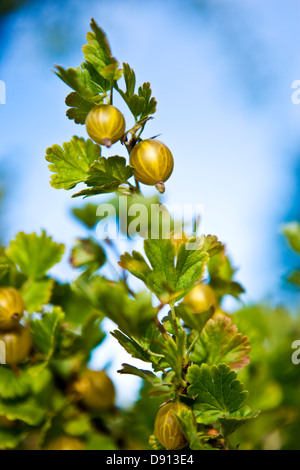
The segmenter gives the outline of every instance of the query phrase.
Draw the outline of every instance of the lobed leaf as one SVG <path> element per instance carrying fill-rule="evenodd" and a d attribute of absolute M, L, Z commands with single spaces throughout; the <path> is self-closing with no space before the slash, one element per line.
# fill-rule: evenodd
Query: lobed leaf
<path fill-rule="evenodd" d="M 228 436 L 230 434 L 234 432 L 241 426 L 254 419 L 259 415 L 260 411 L 253 411 L 248 407 L 246 406 L 233 413 L 228 414 L 227 417 L 219 418 L 219 422 L 221 423 L 224 436 Z"/>
<path fill-rule="evenodd" d="M 83 268 L 88 271 L 89 275 L 96 271 L 105 264 L 106 260 L 106 256 L 104 251 L 100 244 L 94 241 L 91 237 L 86 239 L 76 239 L 74 247 L 72 249 L 70 260 L 72 266 L 76 268 Z"/>
<path fill-rule="evenodd" d="M 222 364 L 211 366 L 207 364 L 201 364 L 203 366 L 193 365 L 188 368 L 187 381 L 190 384 L 188 388 L 188 395 L 195 398 L 194 410 L 197 410 L 197 421 L 206 424 L 212 423 L 223 417 L 228 413 L 232 413 L 240 409 L 242 405 L 248 396 L 248 392 L 244 390 L 244 386 L 237 378 L 237 374 L 230 370 L 229 366 Z"/>
<path fill-rule="evenodd" d="M 31 333 L 35 344 L 38 349 L 45 357 L 46 364 L 48 363 L 55 351 L 59 337 L 60 332 L 60 328 L 65 316 L 63 312 L 60 307 L 54 307 L 52 311 L 44 314 L 41 319 L 33 320 L 31 327 Z"/>
<path fill-rule="evenodd" d="M 7 417 L 10 421 L 18 420 L 22 421 L 31 426 L 39 426 L 45 418 L 45 412 L 38 405 L 36 401 L 32 396 L 26 400 L 21 402 L 7 401 L 0 400 L 0 415 Z"/>
<path fill-rule="evenodd" d="M 37 280 L 43 278 L 48 271 L 56 264 L 60 261 L 64 252 L 64 245 L 55 243 L 50 236 L 47 236 L 46 232 L 44 230 L 39 237 L 36 233 L 26 234 L 23 232 L 18 233 L 15 239 L 11 241 L 5 252 L 8 258 L 17 265 L 23 274 L 32 279 Z"/>
<path fill-rule="evenodd" d="M 175 416 L 178 421 L 183 432 L 189 444 L 190 450 L 203 450 L 203 446 L 197 432 L 195 425 L 195 418 L 192 411 L 184 408 L 178 414 L 174 413 Z"/>
<path fill-rule="evenodd" d="M 80 94 L 76 92 L 72 92 L 67 96 L 65 101 L 66 105 L 70 107 L 67 111 L 67 116 L 70 120 L 74 120 L 75 124 L 85 124 L 86 118 L 89 112 L 95 105 L 94 103 L 87 100 L 81 97 Z"/>
<path fill-rule="evenodd" d="M 208 321 L 202 331 L 199 339 L 195 345 L 194 353 L 191 356 L 191 360 L 197 364 L 204 362 L 210 365 L 217 365 L 223 363 L 227 364 L 232 370 L 240 370 L 250 363 L 249 353 L 251 350 L 249 338 L 239 333 L 237 328 L 229 317 L 218 315 Z"/>
<path fill-rule="evenodd" d="M 87 140 L 74 136 L 70 142 L 64 143 L 62 147 L 55 145 L 47 149 L 45 159 L 50 162 L 49 169 L 55 174 L 51 176 L 51 185 L 57 189 L 64 189 L 68 190 L 74 188 L 79 183 L 85 181 L 88 176 L 88 171 L 92 163 L 99 160 L 101 149 L 99 145 L 95 144 L 89 139 Z"/>
<path fill-rule="evenodd" d="M 149 382 L 153 385 L 158 384 L 160 384 L 160 379 L 154 374 L 151 371 L 139 369 L 135 367 L 128 364 L 122 364 L 122 369 L 118 371 L 121 374 L 125 374 L 134 375 L 139 377 Z"/>
<path fill-rule="evenodd" d="M 81 207 L 75 208 L 72 209 L 72 211 L 73 215 L 88 228 L 90 229 L 94 228 L 97 222 L 98 222 L 97 212 L 98 204 L 88 203 Z"/>
<path fill-rule="evenodd" d="M 104 32 L 97 24 L 93 18 L 90 25 L 93 32 L 87 32 L 87 38 L 88 44 L 83 46 L 82 48 L 86 62 L 91 63 L 100 75 L 105 70 L 107 66 L 111 65 L 115 66 L 117 63 L 116 59 L 112 56 L 111 49 L 107 38 Z M 106 75 L 104 72 L 104 76 Z"/>
<path fill-rule="evenodd" d="M 121 256 L 120 266 L 124 269 L 126 269 L 132 274 L 142 280 L 149 289 L 156 294 L 160 300 L 166 302 L 171 298 L 175 300 L 180 300 L 195 284 L 201 280 L 205 272 L 205 268 L 209 260 L 209 253 L 202 250 L 209 247 L 205 242 L 205 238 L 191 240 L 195 249 L 189 249 L 191 241 L 181 244 L 177 253 L 174 245 L 171 239 L 147 239 L 144 243 L 145 254 L 150 262 L 151 268 L 141 253 L 135 252 L 131 254 L 127 253 Z M 222 246 L 219 241 L 219 247 Z"/>
<path fill-rule="evenodd" d="M 95 308 L 118 325 L 119 329 L 128 335 L 139 336 L 143 335 L 149 324 L 151 324 L 157 313 L 153 307 L 150 294 L 144 291 L 137 293 L 133 299 L 128 296 L 128 291 L 123 283 L 111 282 L 100 276 L 93 276 L 88 282 L 84 279 L 79 279 L 78 284 L 81 290 L 90 300 Z"/>
<path fill-rule="evenodd" d="M 129 178 L 133 175 L 133 167 L 126 165 L 126 160 L 124 157 L 116 156 L 106 158 L 102 157 L 98 161 L 93 163 L 89 169 L 88 174 L 90 175 L 86 178 L 85 183 L 89 186 L 101 186 L 110 185 L 114 184 L 116 188 L 122 183 L 126 183 Z"/>
<path fill-rule="evenodd" d="M 26 310 L 29 312 L 40 312 L 43 308 L 43 306 L 49 303 L 51 298 L 52 291 L 54 284 L 54 279 L 44 279 L 42 280 L 29 280 L 23 284 L 21 291 L 22 292 L 22 296 L 25 302 Z"/>

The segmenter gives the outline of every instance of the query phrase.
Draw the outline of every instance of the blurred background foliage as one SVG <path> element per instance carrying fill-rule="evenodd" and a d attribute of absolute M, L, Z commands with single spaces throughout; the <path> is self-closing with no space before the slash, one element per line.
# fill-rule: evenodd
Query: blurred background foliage
<path fill-rule="evenodd" d="M 200 202 L 205 204 L 206 228 L 227 242 L 236 264 L 241 267 L 239 278 L 248 290 L 245 301 L 250 306 L 228 305 L 228 310 L 236 310 L 235 316 L 239 329 L 250 337 L 252 345 L 251 364 L 240 375 L 250 393 L 249 405 L 262 410 L 260 417 L 238 431 L 232 444 L 251 449 L 300 449 L 300 367 L 291 362 L 292 342 L 300 338 L 299 309 L 299 288 L 286 282 L 287 274 L 298 266 L 299 259 L 284 240 L 280 226 L 286 222 L 299 219 L 299 144 L 300 108 L 291 104 L 291 83 L 300 77 L 298 49 L 300 6 L 291 0 L 280 2 L 197 0 L 160 2 L 156 1 L 93 0 L 79 1 L 2 0 L 0 7 L 0 76 L 7 84 L 7 105 L 0 107 L 0 123 L 2 131 L 0 154 L 0 239 L 6 242 L 19 230 L 39 230 L 41 225 L 70 246 L 80 231 L 69 215 L 71 205 L 68 194 L 52 191 L 48 184 L 49 175 L 43 158 L 46 147 L 63 141 L 75 133 L 82 135 L 83 130 L 66 121 L 64 101 L 65 89 L 50 72 L 53 62 L 73 66 L 80 62 L 80 47 L 83 43 L 90 17 L 94 16 L 110 37 L 115 55 L 132 63 L 141 77 L 150 81 L 159 105 L 157 123 L 150 131 L 160 131 L 175 149 L 175 172 L 168 195 L 168 202 Z M 128 409 L 123 426 L 132 429 L 133 446 L 146 446 L 158 405 L 142 388 L 139 400 Z M 115 344 L 108 341 L 104 353 L 95 354 L 94 365 L 112 361 L 112 370 L 116 370 L 123 360 Z M 127 404 L 133 402 L 140 384 L 127 382 L 126 388 L 119 385 L 121 400 Z M 58 273 L 63 280 L 71 275 L 66 263 Z"/>

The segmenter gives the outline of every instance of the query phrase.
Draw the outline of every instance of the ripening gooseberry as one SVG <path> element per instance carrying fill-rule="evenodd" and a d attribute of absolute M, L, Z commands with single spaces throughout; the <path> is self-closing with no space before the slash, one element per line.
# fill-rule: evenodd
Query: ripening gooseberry
<path fill-rule="evenodd" d="M 190 408 L 183 404 L 178 402 L 173 402 L 165 405 L 160 409 L 156 417 L 155 422 L 155 427 L 154 431 L 157 438 L 162 445 L 168 450 L 179 450 L 185 447 L 188 443 L 176 417 L 175 414 L 179 414 L 182 409 L 190 410 Z M 195 430 L 197 427 L 196 420 L 195 422 Z"/>
<path fill-rule="evenodd" d="M 164 182 L 168 180 L 173 170 L 174 163 L 172 154 L 166 145 L 159 141 L 154 139 L 140 141 L 133 149 L 130 155 L 130 163 L 134 168 L 134 175 L 138 182 L 148 185 L 155 185 L 159 192 L 164 192 Z"/>
<path fill-rule="evenodd" d="M 30 351 L 32 347 L 32 339 L 29 330 L 21 325 L 17 325 L 13 330 L 4 332 L 0 332 L 0 341 L 3 341 L 5 344 L 6 360 L 6 364 L 11 365 L 15 365 L 20 363 L 24 361 L 29 355 Z"/>
<path fill-rule="evenodd" d="M 50 442 L 46 449 L 47 450 L 57 450 L 70 451 L 83 450 L 84 448 L 84 443 L 80 440 L 78 438 L 67 436 L 61 436 Z"/>
<path fill-rule="evenodd" d="M 216 306 L 216 298 L 214 292 L 211 287 L 207 284 L 198 284 L 192 289 L 186 295 L 183 300 L 186 305 L 190 306 L 194 313 L 202 313 L 207 311 L 211 308 Z"/>
<path fill-rule="evenodd" d="M 104 145 L 109 148 L 114 143 L 121 139 L 125 131 L 125 120 L 121 112 L 116 107 L 109 105 L 101 104 L 92 108 L 88 114 L 86 120 L 86 129 L 91 139 L 101 145 Z"/>
<path fill-rule="evenodd" d="M 105 371 L 95 371 L 87 369 L 82 373 L 74 383 L 71 388 L 76 398 L 82 402 L 87 408 L 100 411 L 108 410 L 112 408 L 115 402 L 115 389 L 113 383 L 106 373 Z"/>
<path fill-rule="evenodd" d="M 22 317 L 24 312 L 25 306 L 23 299 L 19 291 L 12 287 L 0 287 L 0 330 L 8 330 L 14 328 L 18 323 Z"/>

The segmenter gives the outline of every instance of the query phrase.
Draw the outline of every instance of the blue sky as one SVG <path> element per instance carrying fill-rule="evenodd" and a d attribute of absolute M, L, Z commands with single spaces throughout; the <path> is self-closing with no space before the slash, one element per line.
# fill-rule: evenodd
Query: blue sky
<path fill-rule="evenodd" d="M 49 186 L 49 172 L 44 157 L 46 148 L 55 143 L 61 144 L 73 135 L 87 136 L 84 128 L 66 119 L 64 99 L 68 89 L 50 70 L 55 62 L 67 66 L 77 66 L 82 60 L 81 48 L 92 16 L 108 34 L 113 52 L 120 62 L 126 61 L 136 70 L 138 82 L 150 81 L 158 106 L 157 116 L 149 125 L 144 137 L 162 133 L 160 139 L 170 147 L 175 161 L 174 172 L 167 185 L 166 202 L 173 204 L 194 203 L 205 204 L 205 232 L 215 234 L 226 243 L 234 263 L 239 269 L 238 278 L 247 288 L 246 301 L 269 299 L 274 303 L 294 299 L 284 291 L 282 277 L 294 259 L 289 253 L 279 232 L 280 224 L 299 214 L 297 169 L 299 162 L 300 107 L 291 103 L 292 81 L 300 79 L 299 42 L 299 3 L 293 0 L 198 1 L 116 0 L 76 2 L 71 0 L 64 6 L 59 2 L 36 2 L 7 17 L 3 28 L 0 61 L 0 79 L 5 81 L 7 88 L 7 103 L 0 106 L 0 122 L 1 134 L 0 163 L 7 189 L 7 210 L 5 214 L 3 236 L 6 241 L 19 230 L 34 231 L 44 227 L 56 240 L 66 243 L 69 250 L 74 238 L 86 233 L 69 215 L 71 207 L 81 202 L 72 200 L 68 192 L 55 190 Z M 62 280 L 71 276 L 66 260 L 55 272 Z M 117 145 L 107 155 L 125 151 Z M 121 358 L 117 355 L 113 365 L 118 367 Z M 124 113 L 125 107 L 118 100 L 116 104 Z M 127 123 L 131 124 L 131 117 L 125 112 Z M 95 364 L 102 361 L 96 355 Z"/>

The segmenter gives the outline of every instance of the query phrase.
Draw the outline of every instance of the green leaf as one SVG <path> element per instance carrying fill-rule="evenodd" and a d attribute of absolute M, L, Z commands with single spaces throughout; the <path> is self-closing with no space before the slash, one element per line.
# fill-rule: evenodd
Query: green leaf
<path fill-rule="evenodd" d="M 98 218 L 96 212 L 97 212 L 98 204 L 88 203 L 83 206 L 77 208 L 73 208 L 72 211 L 75 217 L 80 221 L 87 227 L 91 229 L 95 227 L 96 223 L 98 222 Z"/>
<path fill-rule="evenodd" d="M 43 231 L 39 237 L 36 233 L 26 234 L 23 232 L 18 233 L 15 240 L 11 241 L 9 246 L 6 250 L 7 257 L 17 265 L 23 274 L 32 279 L 39 279 L 45 276 L 48 270 L 61 260 L 64 250 L 64 245 L 53 242 L 52 238 Z"/>
<path fill-rule="evenodd" d="M 225 363 L 233 370 L 240 370 L 250 363 L 249 353 L 251 349 L 249 338 L 239 333 L 237 328 L 229 317 L 219 315 L 208 321 L 200 336 L 200 337 L 195 346 L 194 353 L 190 358 L 194 363 L 204 362 L 211 365 Z"/>
<path fill-rule="evenodd" d="M 174 414 L 179 423 L 186 438 L 189 443 L 190 450 L 203 450 L 203 446 L 201 442 L 197 433 L 197 429 L 195 425 L 195 418 L 192 411 L 187 409 L 183 408 L 179 414 L 175 413 Z"/>
<path fill-rule="evenodd" d="M 177 316 L 183 320 L 187 326 L 199 332 L 201 332 L 214 313 L 214 309 L 212 308 L 207 311 L 200 314 L 195 314 L 189 306 L 181 302 L 175 309 Z"/>
<path fill-rule="evenodd" d="M 189 290 L 194 286 L 196 282 L 203 278 L 204 272 L 205 267 L 209 259 L 210 254 L 209 251 L 203 251 L 206 247 L 199 242 L 199 249 L 188 250 L 188 244 L 184 243 L 180 245 L 177 261 L 176 267 L 177 275 L 176 292 L 185 291 Z M 182 298 L 182 294 L 179 298 Z"/>
<path fill-rule="evenodd" d="M 110 65 L 114 65 L 118 62 L 116 60 L 112 55 L 111 50 L 106 36 L 104 32 L 96 23 L 93 18 L 90 25 L 93 32 L 87 32 L 87 38 L 88 44 L 83 46 L 82 48 L 86 62 L 91 63 L 98 73 L 102 74 L 104 69 L 104 78 L 106 74 L 107 76 L 107 71 L 106 67 Z M 111 75 L 108 74 L 110 79 Z"/>
<path fill-rule="evenodd" d="M 67 85 L 71 87 L 74 91 L 67 96 L 66 103 L 70 108 L 67 112 L 68 119 L 74 119 L 75 123 L 84 124 L 88 113 L 94 106 L 102 103 L 107 91 L 110 87 L 110 83 L 102 77 L 94 68 L 92 64 L 83 63 L 81 67 L 65 69 L 60 66 L 56 66 L 56 75 L 64 81 Z"/>
<path fill-rule="evenodd" d="M 116 191 L 116 186 L 115 182 L 106 185 L 100 186 L 95 186 L 91 188 L 84 189 L 79 192 L 72 195 L 72 198 L 75 198 L 83 196 L 84 198 L 86 197 L 90 197 L 95 195 L 111 193 Z"/>
<path fill-rule="evenodd" d="M 123 255 L 122 254 L 119 264 L 122 268 L 127 270 L 136 277 L 143 281 L 147 287 L 159 297 L 163 297 L 163 294 L 165 294 L 166 287 L 165 283 L 162 283 L 160 273 L 156 273 L 152 271 L 142 255 L 138 252 L 134 251 L 131 256 L 128 252 Z"/>
<path fill-rule="evenodd" d="M 156 111 L 157 103 L 154 97 L 151 97 L 152 91 L 148 82 L 144 84 L 138 88 L 138 94 L 133 94 L 135 86 L 135 76 L 134 71 L 127 65 L 129 64 L 124 64 L 124 75 L 126 87 L 126 92 L 122 91 L 121 89 L 117 87 L 118 92 L 119 92 L 128 106 L 136 121 L 137 122 L 142 120 L 155 113 Z"/>
<path fill-rule="evenodd" d="M 46 391 L 47 395 L 49 395 L 49 392 L 52 381 L 52 374 L 48 368 L 45 369 L 40 363 L 35 365 L 27 367 L 24 372 L 27 376 L 30 383 L 31 390 L 34 395 L 37 396 Z"/>
<path fill-rule="evenodd" d="M 126 97 L 126 95 L 121 93 L 124 99 L 135 119 L 137 121 L 139 116 L 143 113 L 143 110 L 145 105 L 145 101 L 143 97 L 139 97 L 139 96 L 135 94 L 129 97 Z"/>
<path fill-rule="evenodd" d="M 220 423 L 221 423 L 224 436 L 226 436 L 234 432 L 241 426 L 254 419 L 259 415 L 260 411 L 252 411 L 249 407 L 245 407 L 235 412 L 230 414 L 223 418 L 219 418 Z"/>
<path fill-rule="evenodd" d="M 165 449 L 160 443 L 156 436 L 153 433 L 149 438 L 149 444 L 151 448 L 152 449 L 156 451 L 159 450 L 165 450 Z"/>
<path fill-rule="evenodd" d="M 143 109 L 140 115 L 140 119 L 143 119 L 156 112 L 157 103 L 154 97 L 151 97 L 152 91 L 150 87 L 150 83 L 146 81 L 140 88 L 139 86 L 138 92 L 139 96 L 144 99 L 144 104 Z"/>
<path fill-rule="evenodd" d="M 186 332 L 182 329 L 178 329 L 176 341 L 170 336 L 164 339 L 163 348 L 164 353 L 165 357 L 165 360 L 175 373 L 178 378 L 182 380 L 182 370 L 184 359 L 186 347 Z"/>
<path fill-rule="evenodd" d="M 132 357 L 149 363 L 154 362 L 154 358 L 150 355 L 152 354 L 144 348 L 132 338 L 129 337 L 125 335 L 120 331 L 116 330 L 114 330 L 111 334 L 112 336 L 116 338 L 119 343 Z"/>
<path fill-rule="evenodd" d="M 135 367 L 128 364 L 122 364 L 122 369 L 118 371 L 118 373 L 123 374 L 135 375 L 151 383 L 152 385 L 156 384 L 160 384 L 160 381 L 158 377 L 150 371 L 146 370 L 139 369 Z"/>
<path fill-rule="evenodd" d="M 210 279 L 210 283 L 216 294 L 220 300 L 224 295 L 230 295 L 238 299 L 245 291 L 243 287 L 237 282 L 233 280 L 236 270 L 232 265 L 229 257 L 225 253 L 225 249 L 215 254 L 217 256 L 213 256 L 208 264 L 208 268 Z"/>
<path fill-rule="evenodd" d="M 35 320 L 32 322 L 31 331 L 32 336 L 35 344 L 38 349 L 45 357 L 46 364 L 48 363 L 52 356 L 54 352 L 57 345 L 58 337 L 60 332 L 60 328 L 65 316 L 63 312 L 60 307 L 54 307 L 52 311 L 44 314 L 41 319 Z"/>
<path fill-rule="evenodd" d="M 26 397 L 31 393 L 38 395 L 44 388 L 48 387 L 51 380 L 51 373 L 47 370 L 41 371 L 40 365 L 27 367 L 25 370 L 20 368 L 17 376 L 12 369 L 5 366 L 0 366 L 0 399 L 5 400 L 12 400 L 17 401 Z"/>
<path fill-rule="evenodd" d="M 81 351 L 85 350 L 89 352 L 99 345 L 104 340 L 106 335 L 100 328 L 100 324 L 103 319 L 104 318 L 95 313 L 90 316 L 83 324 L 80 339 Z"/>
<path fill-rule="evenodd" d="M 123 63 L 123 73 L 126 86 L 126 91 L 125 93 L 128 97 L 134 94 L 135 89 L 136 79 L 135 74 L 132 68 L 127 63 Z"/>
<path fill-rule="evenodd" d="M 122 183 L 126 183 L 129 178 L 133 175 L 133 167 L 126 165 L 126 158 L 117 156 L 113 156 L 108 158 L 101 157 L 98 161 L 93 163 L 88 171 L 89 175 L 85 181 L 88 186 L 95 186 L 100 187 L 108 185 L 115 185 L 115 189 Z"/>
<path fill-rule="evenodd" d="M 164 340 L 154 324 L 150 324 L 144 332 L 143 337 L 139 338 L 139 342 L 130 336 L 126 336 L 121 332 L 117 330 L 111 333 L 118 341 L 121 346 L 134 358 L 141 360 L 148 363 L 152 363 L 152 367 L 155 372 L 162 371 L 164 366 L 168 366 L 164 359 Z"/>
<path fill-rule="evenodd" d="M 217 366 L 210 366 L 204 363 L 201 367 L 194 365 L 188 368 L 187 381 L 190 384 L 188 388 L 188 395 L 195 398 L 194 410 L 196 411 L 197 421 L 206 424 L 210 424 L 225 416 L 228 413 L 233 413 L 239 409 L 247 398 L 248 392 L 244 390 L 244 386 L 237 378 L 237 374 L 229 369 L 231 368 L 223 363 Z"/>
<path fill-rule="evenodd" d="M 118 446 L 110 436 L 103 434 L 98 434 L 94 433 L 89 436 L 87 441 L 86 450 L 118 450 Z"/>
<path fill-rule="evenodd" d="M 85 268 L 91 274 L 96 271 L 105 264 L 106 260 L 106 256 L 104 251 L 102 247 L 95 241 L 91 238 L 86 239 L 76 239 L 75 245 L 72 250 L 70 261 L 73 267 L 78 268 Z"/>
<path fill-rule="evenodd" d="M 119 64 L 118 62 L 114 62 L 113 64 L 108 65 L 100 72 L 102 77 L 103 77 L 110 82 L 117 81 L 121 78 L 123 73 L 122 69 L 120 69 L 118 68 Z"/>
<path fill-rule="evenodd" d="M 118 223 L 121 231 L 129 237 L 132 238 L 137 234 L 145 238 L 153 238 L 151 233 L 157 233 L 162 234 L 162 222 L 166 212 L 168 217 L 169 215 L 167 210 L 160 202 L 159 196 L 145 197 L 140 194 L 136 194 L 134 198 L 131 196 L 127 196 L 122 194 L 122 196 L 113 197 L 108 203 L 113 205 L 118 219 Z M 153 218 L 151 215 L 153 207 L 157 207 L 159 210 L 158 216 Z M 127 217 L 124 217 L 124 212 L 127 213 Z M 170 224 L 173 223 L 171 219 Z"/>
<path fill-rule="evenodd" d="M 107 317 L 111 319 L 125 334 L 141 336 L 145 331 L 147 327 L 153 320 L 158 312 L 152 307 L 151 296 L 148 292 L 142 291 L 136 294 L 133 300 L 128 295 L 128 291 L 123 283 L 117 283 L 111 282 L 100 276 L 94 276 L 87 281 L 81 277 L 78 281 L 78 286 L 81 290 L 83 294 L 87 296 L 93 304 L 95 309 L 101 312 Z"/>
<path fill-rule="evenodd" d="M 55 174 L 51 176 L 51 185 L 57 189 L 64 189 L 68 190 L 74 188 L 79 183 L 84 181 L 88 176 L 88 171 L 92 163 L 99 160 L 101 149 L 99 145 L 95 144 L 89 139 L 87 140 L 74 136 L 70 142 L 64 143 L 62 147 L 55 145 L 47 149 L 45 159 L 50 162 L 49 169 Z"/>
<path fill-rule="evenodd" d="M 43 280 L 29 280 L 23 285 L 21 290 L 23 299 L 24 299 L 27 311 L 32 312 L 39 312 L 42 310 L 43 306 L 49 303 L 51 296 L 54 283 L 53 279 L 45 279 Z"/>
<path fill-rule="evenodd" d="M 25 438 L 27 433 L 23 430 L 13 429 L 2 429 L 0 426 L 0 450 L 15 449 L 24 438 Z"/>
<path fill-rule="evenodd" d="M 112 192 L 116 191 L 121 183 L 127 183 L 127 181 L 133 174 L 133 167 L 126 165 L 126 160 L 124 157 L 115 156 L 107 158 L 101 157 L 98 161 L 93 163 L 89 169 L 87 178 L 85 179 L 85 183 L 93 189 L 85 189 L 73 195 L 73 197 L 84 196 L 88 196 Z"/>
<path fill-rule="evenodd" d="M 212 260 L 214 256 L 220 253 L 224 252 L 224 245 L 220 242 L 216 236 L 212 235 L 208 235 L 206 236 L 202 235 L 199 239 L 196 239 L 196 242 L 198 242 L 202 249 L 204 251 L 208 253 L 210 257 Z"/>
<path fill-rule="evenodd" d="M 290 222 L 284 226 L 282 231 L 286 237 L 288 242 L 292 249 L 296 251 L 299 255 L 300 253 L 300 223 L 298 222 Z"/>
<path fill-rule="evenodd" d="M 78 325 L 82 325 L 95 310 L 92 304 L 89 300 L 75 285 L 65 284 L 60 284 L 56 282 L 53 291 L 51 301 L 52 305 L 57 305 L 61 307 L 65 314 L 66 321 L 73 324 Z"/>
<path fill-rule="evenodd" d="M 85 414 L 81 414 L 75 419 L 69 420 L 63 423 L 64 431 L 65 431 L 67 435 L 74 436 L 82 436 L 87 433 L 92 431 L 92 427 L 89 415 Z"/>
<path fill-rule="evenodd" d="M 26 396 L 30 393 L 30 382 L 27 375 L 20 371 L 19 376 L 16 376 L 12 369 L 11 369 L 2 365 L 0 367 L 0 398 L 6 400 L 14 400 L 22 398 Z"/>
<path fill-rule="evenodd" d="M 198 282 L 201 280 L 205 272 L 205 268 L 209 260 L 210 248 L 206 242 L 206 237 L 202 237 L 198 239 L 189 240 L 189 243 L 182 243 L 178 249 L 177 260 L 175 247 L 171 239 L 149 239 L 145 240 L 144 245 L 145 252 L 151 264 L 151 268 L 141 254 L 134 251 L 132 254 L 126 253 L 121 257 L 120 266 L 143 281 L 148 288 L 157 295 L 160 300 L 166 302 L 171 298 L 179 300 Z M 223 246 L 218 242 L 219 250 Z M 193 244 L 193 249 L 189 249 L 192 242 Z M 202 251 L 208 248 L 208 252 Z"/>
<path fill-rule="evenodd" d="M 9 271 L 9 264 L 0 264 L 0 280 L 6 276 Z"/>
<path fill-rule="evenodd" d="M 101 86 L 92 79 L 90 71 L 86 66 L 82 68 L 78 67 L 76 69 L 72 68 L 66 69 L 60 66 L 55 66 L 56 69 L 55 74 L 79 95 L 83 99 L 94 104 L 98 104 L 102 101 L 102 97 L 98 95 L 102 90 Z"/>
<path fill-rule="evenodd" d="M 32 396 L 25 401 L 17 403 L 13 401 L 6 401 L 0 400 L 0 415 L 2 415 L 13 421 L 16 420 L 20 420 L 31 426 L 37 426 L 41 424 L 45 417 L 45 413 L 38 405 L 35 399 Z"/>
<path fill-rule="evenodd" d="M 26 276 L 20 272 L 15 264 L 7 257 L 6 253 L 6 249 L 0 245 L 0 286 L 6 286 L 10 285 L 16 287 L 18 290 L 26 280 Z"/>
<path fill-rule="evenodd" d="M 74 120 L 75 124 L 85 124 L 86 118 L 89 112 L 95 105 L 95 104 L 88 101 L 83 98 L 76 92 L 72 92 L 67 96 L 65 101 L 66 105 L 70 107 L 67 111 L 67 116 L 70 120 Z"/>

